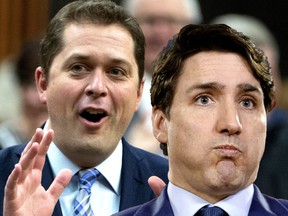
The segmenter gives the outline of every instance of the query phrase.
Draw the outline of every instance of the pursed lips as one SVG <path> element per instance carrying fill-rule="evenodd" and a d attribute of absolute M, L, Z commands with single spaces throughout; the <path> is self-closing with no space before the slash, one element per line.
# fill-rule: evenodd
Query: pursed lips
<path fill-rule="evenodd" d="M 237 146 L 230 144 L 227 144 L 223 145 L 219 145 L 214 148 L 215 151 L 216 149 L 218 153 L 222 155 L 220 156 L 230 157 L 234 157 L 239 156 L 242 152 Z"/>

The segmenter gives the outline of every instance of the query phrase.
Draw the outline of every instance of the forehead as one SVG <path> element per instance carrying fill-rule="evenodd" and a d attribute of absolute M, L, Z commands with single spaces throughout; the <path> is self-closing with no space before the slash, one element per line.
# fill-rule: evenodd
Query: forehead
<path fill-rule="evenodd" d="M 125 44 L 126 42 L 129 47 L 133 46 L 133 39 L 129 31 L 128 31 L 123 27 L 117 24 L 108 24 L 110 25 L 103 24 L 81 23 L 69 23 L 71 24 L 67 24 L 64 30 L 64 34 L 63 36 L 65 44 L 68 45 L 71 41 L 73 44 L 74 40 L 78 44 L 84 44 L 88 42 L 88 41 L 83 40 L 83 36 L 92 41 L 97 42 L 97 40 L 109 43 L 115 43 L 115 45 L 117 45 L 122 46 L 124 42 Z"/>
<path fill-rule="evenodd" d="M 83 24 L 69 23 L 65 28 L 63 36 L 64 46 L 62 52 L 66 52 L 66 54 L 76 52 L 84 52 L 88 54 L 93 54 L 101 56 L 108 58 L 116 58 L 128 60 L 132 63 L 135 63 L 134 50 L 134 42 L 130 32 L 121 26 L 116 24 L 105 25 L 99 24 Z"/>
<path fill-rule="evenodd" d="M 235 53 L 228 52 L 208 51 L 198 53 L 187 58 L 184 62 L 180 78 L 181 83 L 187 83 L 188 86 L 192 83 L 197 83 L 214 82 L 221 83 L 225 86 L 235 86 L 241 83 L 249 83 L 259 87 L 260 89 L 260 84 L 257 79 L 253 75 L 252 70 L 247 61 L 241 56 Z"/>

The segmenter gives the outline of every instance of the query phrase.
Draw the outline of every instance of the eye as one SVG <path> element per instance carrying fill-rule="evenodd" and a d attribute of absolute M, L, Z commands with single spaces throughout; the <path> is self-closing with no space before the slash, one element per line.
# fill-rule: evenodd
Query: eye
<path fill-rule="evenodd" d="M 115 77 L 121 78 L 122 77 L 127 77 L 127 75 L 126 71 L 120 68 L 111 68 L 113 69 L 109 69 L 107 73 L 112 76 Z"/>
<path fill-rule="evenodd" d="M 212 101 L 210 97 L 206 95 L 200 95 L 202 96 L 198 96 L 196 99 L 196 103 L 200 105 L 207 105 L 211 103 L 212 103 Z"/>
<path fill-rule="evenodd" d="M 251 99 L 245 99 L 241 101 L 241 106 L 243 106 L 245 108 L 254 108 L 255 106 L 255 102 Z"/>
<path fill-rule="evenodd" d="M 110 72 L 111 75 L 116 75 L 114 76 L 122 75 L 122 71 L 118 69 L 114 68 L 115 69 L 111 69 Z"/>
<path fill-rule="evenodd" d="M 72 66 L 71 69 L 74 73 L 80 73 L 87 72 L 87 68 L 80 64 L 76 64 Z"/>

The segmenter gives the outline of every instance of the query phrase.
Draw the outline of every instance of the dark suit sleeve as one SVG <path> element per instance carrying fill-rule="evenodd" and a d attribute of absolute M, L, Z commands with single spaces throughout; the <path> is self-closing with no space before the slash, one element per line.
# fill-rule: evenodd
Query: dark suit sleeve
<path fill-rule="evenodd" d="M 0 211 L 2 215 L 3 209 L 4 190 L 6 183 L 7 179 L 11 172 L 14 168 L 15 164 L 17 164 L 20 158 L 21 153 L 23 150 L 25 146 L 26 145 L 19 145 L 4 149 L 0 151 Z"/>

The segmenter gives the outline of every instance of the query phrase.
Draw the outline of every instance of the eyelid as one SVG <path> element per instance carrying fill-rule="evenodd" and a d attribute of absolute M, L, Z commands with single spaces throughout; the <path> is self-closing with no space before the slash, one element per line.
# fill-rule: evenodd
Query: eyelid
<path fill-rule="evenodd" d="M 114 67 L 110 68 L 107 70 L 109 73 L 114 71 L 118 71 L 120 73 L 124 75 L 128 74 L 127 73 L 123 68 L 119 67 Z"/>
<path fill-rule="evenodd" d="M 81 73 L 90 71 L 89 67 L 86 65 L 82 63 L 73 63 L 70 68 L 70 70 L 76 73 Z M 76 67 L 80 68 L 81 66 L 81 70 L 79 71 L 75 70 Z"/>
<path fill-rule="evenodd" d="M 249 96 L 243 96 L 245 97 L 241 98 L 240 103 L 241 104 L 246 101 L 250 101 L 252 104 L 252 108 L 255 108 L 256 107 L 258 103 L 257 104 L 257 99 L 253 98 L 255 97 Z M 244 107 L 247 108 L 249 107 Z"/>
<path fill-rule="evenodd" d="M 195 103 L 198 105 L 206 105 L 208 104 L 204 104 L 199 101 L 199 100 L 204 98 L 204 97 L 208 98 L 209 101 L 208 105 L 209 104 L 213 103 L 213 100 L 210 94 L 204 93 L 200 94 L 195 97 Z"/>

